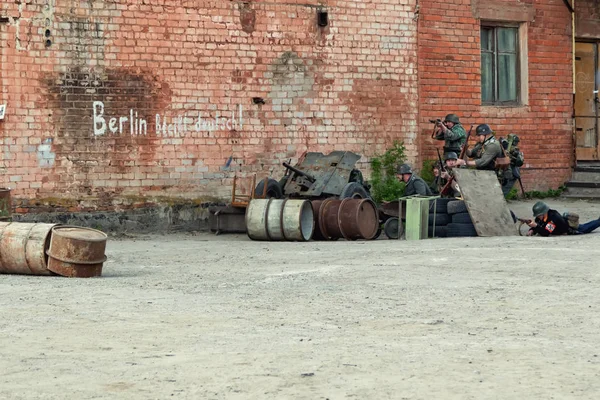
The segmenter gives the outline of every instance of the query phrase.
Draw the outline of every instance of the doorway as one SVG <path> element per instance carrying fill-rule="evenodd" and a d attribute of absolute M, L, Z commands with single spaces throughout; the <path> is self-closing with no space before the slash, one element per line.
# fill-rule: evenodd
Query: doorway
<path fill-rule="evenodd" d="M 598 54 L 599 47 L 597 42 L 576 42 L 575 60 L 576 88 L 574 114 L 575 118 L 576 138 L 576 156 L 578 161 L 596 161 L 600 159 L 599 123 L 600 115 L 600 102 L 598 90 L 600 82 L 600 78 Z"/>

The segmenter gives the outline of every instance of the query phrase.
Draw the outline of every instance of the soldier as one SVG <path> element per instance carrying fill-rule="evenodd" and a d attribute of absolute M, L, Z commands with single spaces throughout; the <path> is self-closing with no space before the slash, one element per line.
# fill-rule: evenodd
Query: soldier
<path fill-rule="evenodd" d="M 530 237 L 535 234 L 542 236 L 552 236 L 570 234 L 585 234 L 593 232 L 596 229 L 600 227 L 600 218 L 584 224 L 578 224 L 574 227 L 570 226 L 569 222 L 557 211 L 552 209 L 545 203 L 539 200 L 533 207 L 532 209 L 535 220 L 526 222 L 531 228 L 528 233 Z"/>
<path fill-rule="evenodd" d="M 510 160 L 510 166 L 505 173 L 502 182 L 502 191 L 505 196 L 510 192 L 517 180 L 520 180 L 520 168 L 524 163 L 524 155 L 520 150 L 518 146 L 520 140 L 518 136 L 512 133 L 508 135 L 508 140 L 504 139 L 501 139 L 501 144 L 508 153 Z"/>
<path fill-rule="evenodd" d="M 397 177 L 401 180 L 406 183 L 405 191 L 404 195 L 407 196 L 418 195 L 429 196 L 433 195 L 429 187 L 425 181 L 414 173 L 411 168 L 408 164 L 403 164 L 397 168 Z"/>
<path fill-rule="evenodd" d="M 451 181 L 450 187 L 453 189 L 448 191 L 452 197 L 460 197 L 461 195 L 460 189 L 458 183 L 454 180 L 453 175 L 453 168 L 459 168 L 458 163 L 457 165 L 458 157 L 455 152 L 450 152 L 445 154 L 444 159 L 445 159 L 446 171 L 443 171 L 441 174 L 442 179 L 446 182 Z"/>
<path fill-rule="evenodd" d="M 435 139 L 445 141 L 444 149 L 444 153 L 452 152 L 459 153 L 461 152 L 461 147 L 466 143 L 467 137 L 466 131 L 461 124 L 459 118 L 456 114 L 448 114 L 443 121 L 437 122 L 438 130 L 435 136 Z"/>
<path fill-rule="evenodd" d="M 429 186 L 429 187 L 431 191 L 434 195 L 437 195 L 442 186 L 442 179 L 440 175 L 441 169 L 441 167 L 437 161 L 432 167 L 434 178 L 432 182 Z"/>
<path fill-rule="evenodd" d="M 475 146 L 467 151 L 467 156 L 475 159 L 472 161 L 467 161 L 460 159 L 456 161 L 458 166 L 466 165 L 475 167 L 479 170 L 495 170 L 495 162 L 498 157 L 504 157 L 504 154 L 500 144 L 493 135 L 490 127 L 486 124 L 482 124 L 476 127 L 477 142 Z"/>

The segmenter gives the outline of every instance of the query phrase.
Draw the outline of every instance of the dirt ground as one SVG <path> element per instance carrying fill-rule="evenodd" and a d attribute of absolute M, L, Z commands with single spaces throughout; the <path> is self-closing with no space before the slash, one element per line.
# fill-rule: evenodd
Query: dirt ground
<path fill-rule="evenodd" d="M 544 239 L 527 237 L 442 239 L 404 241 L 277 243 L 253 242 L 242 235 L 192 235 L 142 236 L 109 241 L 103 278 L 77 280 L 54 277 L 0 276 L 0 398 L 11 399 L 243 399 L 288 398 L 311 399 L 592 399 L 600 393 L 600 232 L 590 235 Z M 581 212 L 583 222 L 600 216 L 600 203 L 548 201 L 555 208 Z M 529 216 L 532 202 L 510 204 L 518 215 Z"/>

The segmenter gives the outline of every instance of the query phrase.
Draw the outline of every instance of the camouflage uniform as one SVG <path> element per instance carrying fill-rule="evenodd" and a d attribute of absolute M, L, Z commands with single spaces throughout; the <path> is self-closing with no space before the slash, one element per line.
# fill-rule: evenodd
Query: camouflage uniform
<path fill-rule="evenodd" d="M 510 167 L 505 173 L 504 179 L 501 181 L 503 194 L 506 196 L 511 190 L 516 182 L 520 177 L 520 168 L 524 163 L 524 155 L 517 146 L 513 146 L 508 154 L 511 161 Z M 509 144 L 507 140 L 503 140 L 502 144 L 506 150 Z M 518 144 L 518 138 L 516 142 Z"/>
<path fill-rule="evenodd" d="M 461 152 L 461 147 L 466 143 L 467 139 L 467 134 L 465 130 L 461 124 L 456 124 L 450 129 L 445 133 L 440 129 L 440 130 L 435 137 L 435 139 L 440 140 L 445 140 L 444 153 L 453 152 L 460 154 Z"/>

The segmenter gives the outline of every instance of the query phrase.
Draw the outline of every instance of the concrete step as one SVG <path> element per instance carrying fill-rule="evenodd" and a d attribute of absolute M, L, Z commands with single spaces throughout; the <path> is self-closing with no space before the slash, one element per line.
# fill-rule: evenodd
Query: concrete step
<path fill-rule="evenodd" d="M 576 172 L 585 172 L 596 173 L 600 173 L 600 167 L 588 166 L 579 166 L 579 165 L 574 168 L 575 173 Z"/>
<path fill-rule="evenodd" d="M 572 181 L 581 182 L 600 182 L 600 170 L 599 168 L 597 172 L 595 171 L 579 171 L 576 169 L 572 176 Z"/>
<path fill-rule="evenodd" d="M 600 182 L 586 181 L 582 181 L 572 180 L 568 182 L 567 183 L 566 185 L 569 189 L 569 187 L 578 188 L 600 188 Z"/>
<path fill-rule="evenodd" d="M 586 166 L 593 166 L 600 167 L 600 160 L 592 161 L 583 161 L 579 160 L 581 161 L 577 161 L 577 165 Z"/>
<path fill-rule="evenodd" d="M 568 185 L 572 182 L 567 183 L 567 190 L 562 194 L 566 197 L 575 198 L 596 198 L 600 199 L 600 187 L 586 187 L 572 186 Z"/>

